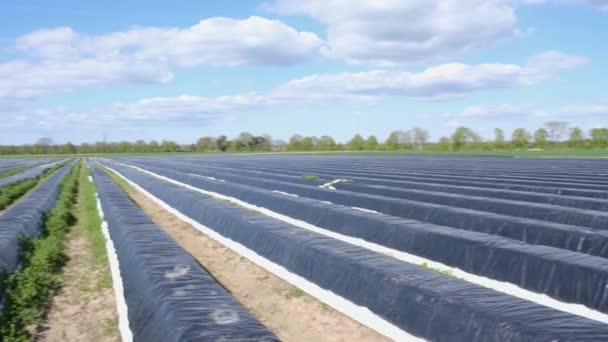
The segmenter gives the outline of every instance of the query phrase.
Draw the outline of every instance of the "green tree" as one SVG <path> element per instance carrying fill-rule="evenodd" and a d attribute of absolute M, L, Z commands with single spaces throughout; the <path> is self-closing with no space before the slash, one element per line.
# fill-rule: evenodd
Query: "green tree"
<path fill-rule="evenodd" d="M 332 137 L 330 136 L 324 135 L 319 138 L 317 144 L 317 149 L 323 151 L 332 151 L 337 149 L 337 147 L 336 143 Z"/>
<path fill-rule="evenodd" d="M 499 149 L 503 149 L 505 146 L 505 139 L 504 132 L 503 130 L 499 128 L 495 128 L 494 131 L 495 138 L 494 143 L 494 148 Z"/>
<path fill-rule="evenodd" d="M 377 138 L 373 135 L 370 135 L 365 142 L 365 149 L 368 150 L 372 151 L 377 149 L 378 147 L 378 142 Z"/>
<path fill-rule="evenodd" d="M 363 150 L 365 146 L 365 141 L 363 137 L 359 134 L 356 134 L 348 143 L 348 149 L 352 151 L 354 151 Z"/>
<path fill-rule="evenodd" d="M 229 144 L 228 139 L 225 135 L 221 135 L 215 140 L 216 146 L 216 147 L 219 151 L 223 152 L 227 150 Z"/>
<path fill-rule="evenodd" d="M 314 147 L 314 144 L 313 137 L 307 136 L 307 137 L 302 138 L 300 147 L 302 151 L 312 151 Z"/>
<path fill-rule="evenodd" d="M 608 128 L 594 128 L 590 130 L 590 136 L 592 145 L 597 148 L 601 148 L 608 147 Z"/>
<path fill-rule="evenodd" d="M 568 144 L 571 147 L 580 147 L 584 145 L 584 138 L 585 140 L 584 134 L 581 128 L 579 127 L 576 127 L 572 128 L 569 135 Z"/>
<path fill-rule="evenodd" d="M 450 139 L 447 137 L 444 136 L 440 138 L 437 144 L 437 148 L 440 150 L 444 151 L 448 151 L 450 149 L 451 143 Z"/>
<path fill-rule="evenodd" d="M 474 144 L 479 143 L 481 140 L 480 136 L 475 132 L 469 128 L 462 126 L 456 129 L 452 135 L 451 139 L 452 145 L 454 150 L 459 150 L 467 146 Z"/>
<path fill-rule="evenodd" d="M 530 134 L 526 129 L 522 128 L 518 128 L 513 131 L 512 136 L 511 142 L 515 148 L 523 148 L 527 147 L 530 142 L 531 138 Z"/>
<path fill-rule="evenodd" d="M 217 148 L 216 141 L 211 137 L 202 137 L 197 140 L 196 145 L 196 151 L 199 152 L 209 152 L 214 150 Z"/>
<path fill-rule="evenodd" d="M 544 148 L 547 146 L 549 133 L 548 132 L 545 128 L 540 128 L 535 131 L 534 136 L 534 141 L 535 147 L 540 148 Z"/>
<path fill-rule="evenodd" d="M 554 144 L 557 144 L 568 131 L 569 127 L 569 123 L 562 121 L 550 121 L 545 123 L 545 127 L 548 132 L 548 140 Z"/>
<path fill-rule="evenodd" d="M 176 152 L 178 148 L 178 146 L 175 142 L 168 140 L 164 140 L 163 142 L 162 140 L 161 147 L 162 151 L 167 152 Z"/>
<path fill-rule="evenodd" d="M 430 135 L 429 135 L 428 131 L 418 127 L 415 127 L 409 131 L 412 138 L 414 144 L 418 150 L 422 150 L 424 146 L 428 141 Z"/>

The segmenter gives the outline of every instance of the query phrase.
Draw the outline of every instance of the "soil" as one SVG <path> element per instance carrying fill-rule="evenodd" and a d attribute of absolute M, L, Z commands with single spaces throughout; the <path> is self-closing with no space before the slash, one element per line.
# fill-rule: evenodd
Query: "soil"
<path fill-rule="evenodd" d="M 60 276 L 62 286 L 52 299 L 46 319 L 38 326 L 35 341 L 56 342 L 72 341 L 85 342 L 119 342 L 118 322 L 113 289 L 112 290 L 110 271 L 107 265 L 100 265 L 93 262 L 90 243 L 82 223 L 77 223 L 69 234 L 66 244 L 66 254 L 69 258 Z M 76 210 L 81 210 L 79 203 Z"/>
<path fill-rule="evenodd" d="M 333 342 L 344 341 L 391 341 L 389 339 L 315 299 L 287 282 L 251 262 L 219 243 L 205 235 L 167 211 L 141 193 L 130 186 L 125 186 L 129 195 L 154 221 L 168 233 L 232 294 L 235 298 L 284 341 L 306 342 L 315 341 Z"/>

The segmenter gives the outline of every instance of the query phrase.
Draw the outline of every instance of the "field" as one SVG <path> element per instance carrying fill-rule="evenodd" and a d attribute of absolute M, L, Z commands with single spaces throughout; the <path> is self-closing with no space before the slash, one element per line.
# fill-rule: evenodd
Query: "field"
<path fill-rule="evenodd" d="M 8 342 L 35 339 L 50 342 L 68 334 L 71 340 L 189 341 L 193 340 L 378 341 L 607 341 L 608 337 L 608 160 L 597 158 L 518 158 L 494 156 L 441 156 L 337 154 L 258 154 L 244 155 L 100 156 L 79 160 L 20 158 L 0 160 L 0 172 L 15 170 L 6 186 L 34 178 L 36 184 L 0 214 L 0 297 L 6 297 L 1 330 Z M 36 254 L 58 249 L 64 260 L 50 266 L 53 282 L 32 301 L 41 314 L 24 317 L 22 277 L 40 277 Z M 95 335 L 70 321 L 69 315 L 79 312 L 95 312 L 103 328 Z M 82 275 L 69 277 L 83 268 L 96 270 L 83 291 Z M 93 298 L 103 298 L 105 304 L 93 307 L 85 305 Z M 40 248 L 55 238 L 53 249 Z M 60 207 L 73 214 L 59 216 Z"/>

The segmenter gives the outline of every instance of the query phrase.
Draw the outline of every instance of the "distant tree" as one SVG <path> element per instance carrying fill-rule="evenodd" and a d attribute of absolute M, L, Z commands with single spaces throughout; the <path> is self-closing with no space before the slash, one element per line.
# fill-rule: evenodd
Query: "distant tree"
<path fill-rule="evenodd" d="M 562 121 L 549 121 L 544 124 L 548 132 L 548 140 L 554 144 L 560 141 L 563 136 L 568 132 L 569 127 L 569 123 Z"/>
<path fill-rule="evenodd" d="M 413 140 L 412 131 L 407 131 L 397 130 L 391 132 L 389 136 L 385 142 L 386 149 L 391 150 L 395 150 L 408 148 L 412 148 Z"/>
<path fill-rule="evenodd" d="M 579 147 L 583 146 L 585 138 L 584 135 L 583 130 L 579 127 L 575 127 L 573 128 L 572 128 L 569 135 L 568 144 L 571 147 Z"/>
<path fill-rule="evenodd" d="M 363 150 L 365 146 L 365 141 L 363 137 L 359 134 L 356 134 L 356 135 L 352 137 L 348 143 L 348 149 L 352 151 L 356 151 Z"/>
<path fill-rule="evenodd" d="M 302 142 L 303 138 L 302 136 L 298 134 L 293 134 L 289 140 L 288 144 L 286 145 L 286 149 L 289 151 L 298 151 L 302 150 Z"/>
<path fill-rule="evenodd" d="M 155 152 L 159 151 L 159 143 L 157 141 L 153 140 L 148 144 L 148 152 Z"/>
<path fill-rule="evenodd" d="M 545 128 L 540 128 L 535 131 L 534 136 L 534 143 L 537 148 L 544 148 L 547 146 L 548 142 L 549 133 L 548 132 Z"/>
<path fill-rule="evenodd" d="M 216 141 L 211 137 L 202 137 L 197 140 L 196 147 L 196 151 L 201 152 L 209 152 L 215 150 L 217 147 Z"/>
<path fill-rule="evenodd" d="M 324 135 L 319 138 L 317 144 L 317 149 L 323 151 L 332 151 L 337 149 L 337 147 L 336 143 L 332 137 L 330 136 Z"/>
<path fill-rule="evenodd" d="M 164 140 L 161 144 L 161 148 L 163 152 L 176 152 L 178 148 L 178 146 L 175 142 L 168 140 Z"/>
<path fill-rule="evenodd" d="M 480 136 L 475 132 L 469 128 L 462 126 L 456 129 L 452 135 L 451 139 L 452 145 L 454 150 L 458 150 L 468 145 L 479 143 L 481 140 Z"/>
<path fill-rule="evenodd" d="M 515 148 L 524 148 L 528 146 L 530 142 L 531 138 L 530 134 L 526 129 L 522 128 L 518 128 L 513 131 L 511 140 L 512 144 Z"/>
<path fill-rule="evenodd" d="M 608 147 L 608 128 L 595 128 L 591 129 L 589 134 L 591 139 L 591 143 L 593 146 L 597 148 L 601 148 Z"/>
<path fill-rule="evenodd" d="M 440 138 L 437 144 L 437 148 L 440 150 L 446 151 L 450 149 L 451 143 L 450 139 L 447 137 L 444 136 Z"/>
<path fill-rule="evenodd" d="M 413 142 L 417 149 L 419 150 L 423 149 L 424 145 L 426 144 L 428 140 L 430 135 L 429 135 L 428 131 L 418 127 L 414 127 L 411 131 L 411 135 L 413 139 Z"/>
<path fill-rule="evenodd" d="M 495 128 L 494 131 L 495 138 L 494 143 L 494 148 L 499 149 L 503 149 L 505 146 L 505 137 L 504 132 L 503 130 L 499 128 Z"/>
<path fill-rule="evenodd" d="M 314 147 L 314 145 L 313 138 L 309 136 L 307 137 L 302 138 L 300 145 L 300 150 L 305 151 L 312 151 Z"/>
<path fill-rule="evenodd" d="M 218 150 L 222 152 L 226 151 L 227 150 L 229 145 L 228 138 L 224 135 L 220 135 L 215 141 L 217 149 Z"/>
<path fill-rule="evenodd" d="M 365 142 L 364 146 L 365 150 L 369 150 L 372 151 L 377 149 L 378 147 L 378 142 L 377 138 L 373 135 L 370 135 Z"/>

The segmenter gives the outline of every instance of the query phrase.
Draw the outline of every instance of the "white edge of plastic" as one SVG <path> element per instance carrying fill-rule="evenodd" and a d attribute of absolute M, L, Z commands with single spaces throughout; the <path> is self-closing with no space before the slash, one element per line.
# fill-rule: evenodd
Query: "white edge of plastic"
<path fill-rule="evenodd" d="M 108 225 L 105 219 L 103 208 L 98 196 L 96 192 L 97 209 L 102 221 L 101 227 L 102 233 L 105 239 L 105 245 L 108 257 L 116 303 L 118 316 L 118 326 L 122 342 L 133 342 L 133 334 L 130 328 L 128 316 L 128 308 L 125 298 L 123 280 L 120 271 L 120 265 L 114 244 L 109 233 Z M 92 177 L 89 181 L 93 182 Z"/>

